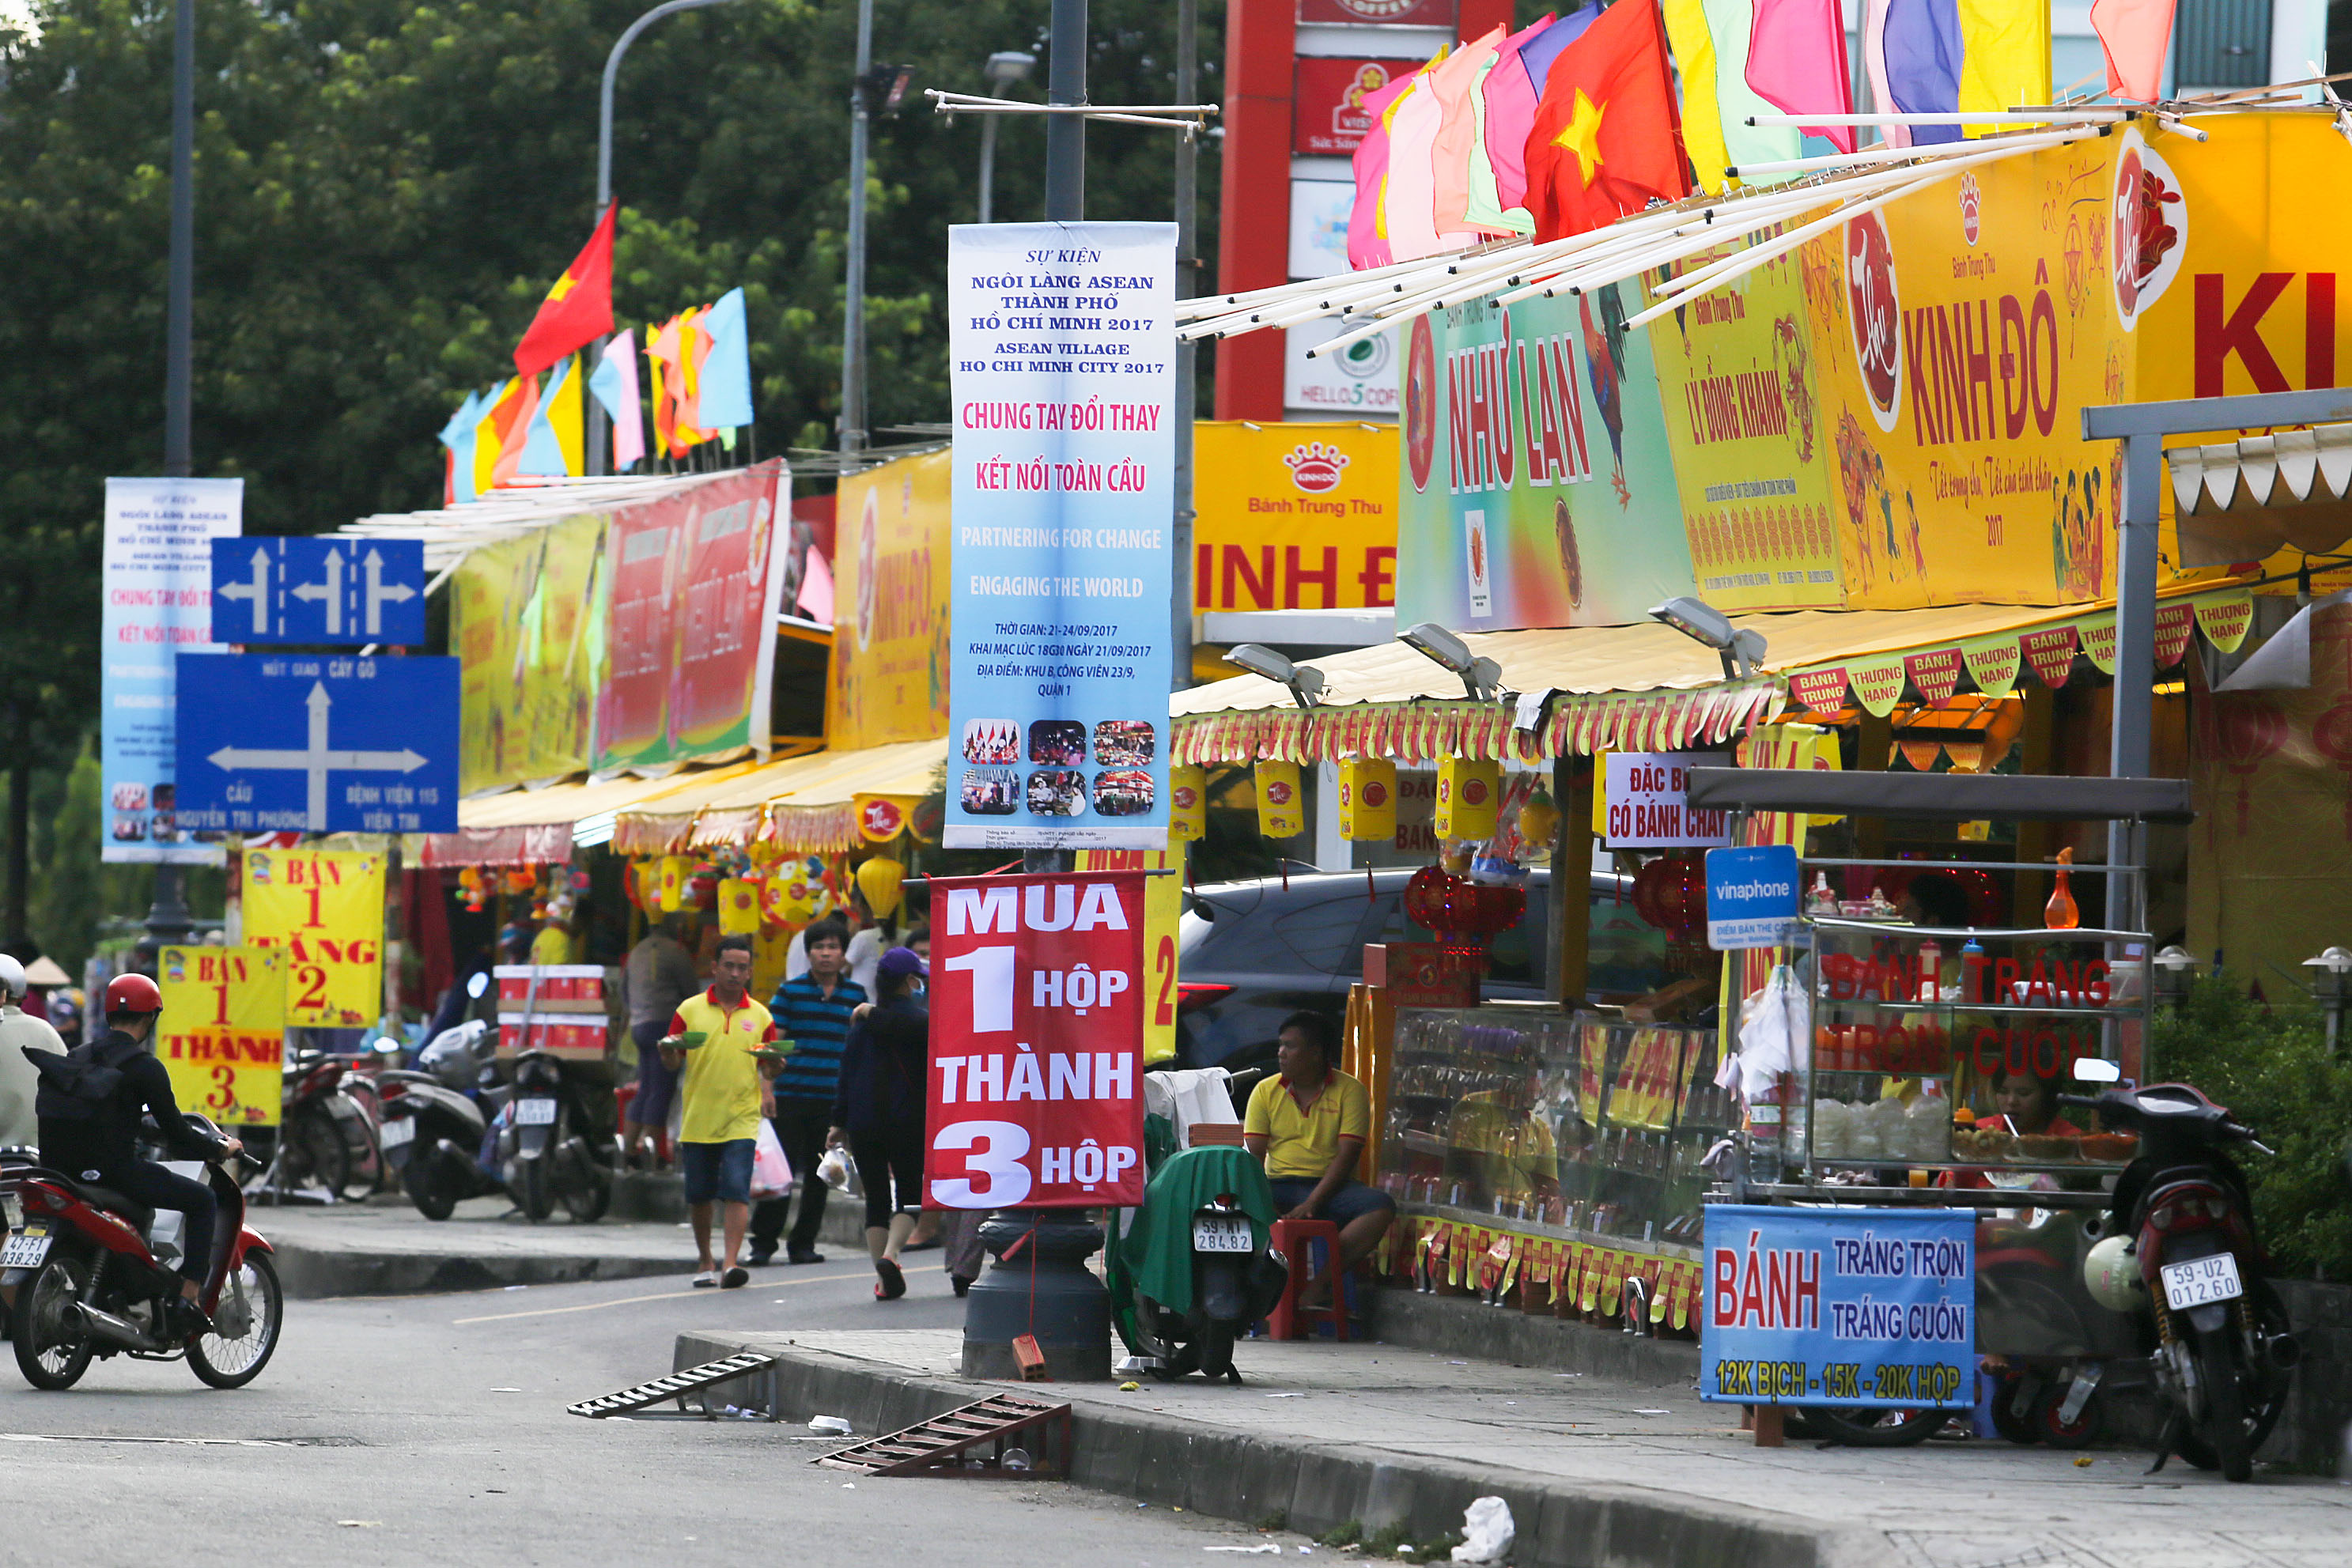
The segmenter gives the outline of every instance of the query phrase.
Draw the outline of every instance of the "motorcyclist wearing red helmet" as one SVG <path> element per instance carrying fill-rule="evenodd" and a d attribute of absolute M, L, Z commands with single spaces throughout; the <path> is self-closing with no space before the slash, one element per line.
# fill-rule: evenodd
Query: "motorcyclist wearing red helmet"
<path fill-rule="evenodd" d="M 108 1029 L 94 1043 L 96 1060 L 121 1074 L 115 1091 L 91 1115 L 80 1119 L 44 1116 L 39 1120 L 42 1165 L 84 1182 L 106 1187 L 156 1210 L 177 1210 L 185 1217 L 181 1258 L 182 1297 L 173 1328 L 175 1337 L 210 1332 L 212 1326 L 197 1300 L 210 1267 L 216 1205 L 208 1186 L 138 1156 L 136 1145 L 142 1113 L 151 1113 L 169 1150 L 179 1158 L 213 1162 L 242 1152 L 240 1142 L 203 1132 L 177 1106 L 166 1068 L 152 1052 L 152 1034 L 163 1006 L 160 990 L 151 977 L 134 973 L 117 977 L 104 988 L 103 1006 Z"/>

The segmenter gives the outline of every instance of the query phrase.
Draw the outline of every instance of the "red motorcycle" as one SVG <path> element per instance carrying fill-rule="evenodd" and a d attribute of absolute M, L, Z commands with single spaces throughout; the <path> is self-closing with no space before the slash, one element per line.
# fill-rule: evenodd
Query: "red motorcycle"
<path fill-rule="evenodd" d="M 32 1164 L 0 1166 L 0 1291 L 12 1298 L 11 1336 L 19 1370 L 35 1388 L 64 1391 L 79 1382 L 94 1356 L 163 1361 L 185 1358 L 200 1380 L 216 1388 L 240 1388 L 258 1375 L 274 1354 L 283 1322 L 283 1293 L 268 1242 L 245 1225 L 246 1204 L 240 1186 L 217 1164 L 205 1168 L 218 1207 L 212 1260 L 200 1298 L 215 1331 L 177 1342 L 163 1326 L 167 1304 L 181 1291 L 178 1214 L 167 1214 L 159 1227 L 156 1212 L 117 1193 Z"/>

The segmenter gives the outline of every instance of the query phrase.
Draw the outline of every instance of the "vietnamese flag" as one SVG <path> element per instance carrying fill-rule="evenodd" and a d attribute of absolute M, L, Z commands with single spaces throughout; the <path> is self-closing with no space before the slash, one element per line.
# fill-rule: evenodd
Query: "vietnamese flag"
<path fill-rule="evenodd" d="M 611 288 L 614 229 L 617 204 L 609 206 L 587 244 L 550 290 L 513 355 L 520 376 L 533 376 L 613 330 Z"/>
<path fill-rule="evenodd" d="M 1527 144 L 1528 205 L 1540 244 L 1602 226 L 1642 208 L 1654 197 L 1672 201 L 1689 193 L 1689 183 L 1658 0 L 1617 0 L 1554 59 Z"/>

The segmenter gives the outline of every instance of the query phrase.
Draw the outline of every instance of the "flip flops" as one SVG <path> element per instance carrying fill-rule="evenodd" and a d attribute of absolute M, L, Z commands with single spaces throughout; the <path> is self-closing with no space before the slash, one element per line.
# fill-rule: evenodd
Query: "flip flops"
<path fill-rule="evenodd" d="M 719 1282 L 719 1276 L 717 1270 L 713 1270 L 698 1273 L 691 1281 L 693 1288 L 716 1288 Z"/>
<path fill-rule="evenodd" d="M 886 1258 L 877 1260 L 874 1266 L 878 1278 L 875 1291 L 876 1299 L 886 1301 L 898 1299 L 904 1296 L 907 1287 L 903 1271 L 895 1261 Z"/>
<path fill-rule="evenodd" d="M 723 1289 L 740 1289 L 750 1281 L 749 1270 L 739 1265 L 728 1268 L 719 1282 Z"/>

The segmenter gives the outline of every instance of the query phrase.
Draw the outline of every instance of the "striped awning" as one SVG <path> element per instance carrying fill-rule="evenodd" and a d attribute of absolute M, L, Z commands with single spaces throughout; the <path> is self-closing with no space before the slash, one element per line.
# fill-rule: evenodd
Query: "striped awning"
<path fill-rule="evenodd" d="M 2164 454 L 2170 465 L 2182 565 L 2189 567 L 2222 565 L 2263 559 L 2287 545 L 2309 554 L 2333 553 L 2352 538 L 2352 423 L 2330 423 L 2221 443 L 2168 447 Z"/>

